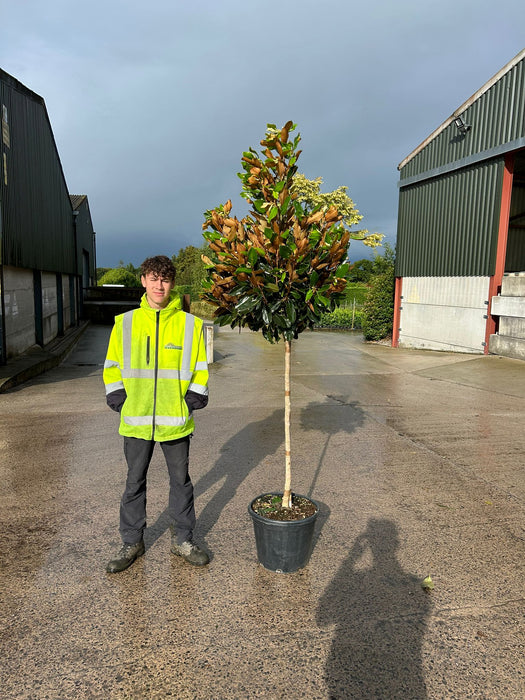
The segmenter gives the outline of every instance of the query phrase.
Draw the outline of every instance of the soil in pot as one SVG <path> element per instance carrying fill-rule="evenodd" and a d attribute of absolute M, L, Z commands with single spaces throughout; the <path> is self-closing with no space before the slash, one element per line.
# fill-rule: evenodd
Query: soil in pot
<path fill-rule="evenodd" d="M 272 520 L 283 521 L 292 521 L 301 520 L 309 517 L 315 513 L 317 509 L 315 504 L 307 498 L 293 494 L 292 497 L 292 508 L 282 508 L 282 496 L 274 494 L 267 494 L 259 497 L 252 503 L 252 510 L 259 515 Z"/>

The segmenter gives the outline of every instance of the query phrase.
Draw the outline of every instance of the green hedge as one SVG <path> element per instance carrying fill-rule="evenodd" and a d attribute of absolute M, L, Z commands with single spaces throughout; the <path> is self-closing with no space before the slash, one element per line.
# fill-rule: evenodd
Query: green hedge
<path fill-rule="evenodd" d="M 202 319 L 207 320 L 212 320 L 215 308 L 211 305 L 203 301 L 192 301 L 190 309 L 192 314 Z"/>
<path fill-rule="evenodd" d="M 123 268 L 115 268 L 113 269 L 109 269 L 98 281 L 98 286 L 101 286 L 105 284 L 122 285 L 125 287 L 142 287 L 140 280 L 131 272 Z"/>
<path fill-rule="evenodd" d="M 365 340 L 380 340 L 392 334 L 394 303 L 394 278 L 392 270 L 373 277 L 370 286 L 363 310 L 363 333 Z"/>
<path fill-rule="evenodd" d="M 318 325 L 317 323 L 315 328 L 348 330 L 352 329 L 352 319 L 353 321 L 353 329 L 361 329 L 362 325 L 362 310 L 356 308 L 354 315 L 352 308 L 346 307 L 347 308 L 338 307 L 331 313 L 323 314 Z"/>
<path fill-rule="evenodd" d="M 189 294 L 191 300 L 198 298 L 198 294 L 196 295 L 193 289 L 192 285 L 175 285 L 173 288 L 174 291 L 181 295 Z"/>
<path fill-rule="evenodd" d="M 349 282 L 345 289 L 345 301 L 343 302 L 343 306 L 348 305 L 353 305 L 355 299 L 356 306 L 362 306 L 366 299 L 368 288 L 365 284 L 359 283 L 355 283 Z"/>

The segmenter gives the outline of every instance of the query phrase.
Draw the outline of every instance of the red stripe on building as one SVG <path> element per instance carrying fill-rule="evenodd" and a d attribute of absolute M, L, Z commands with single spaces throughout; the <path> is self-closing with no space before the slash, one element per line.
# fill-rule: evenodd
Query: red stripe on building
<path fill-rule="evenodd" d="M 497 295 L 501 288 L 502 279 L 505 269 L 505 264 L 508 234 L 513 178 L 514 155 L 511 153 L 506 155 L 504 169 L 500 212 L 496 258 L 495 270 L 494 275 L 490 278 L 489 289 L 489 296 L 488 317 L 486 327 L 484 353 L 488 355 L 489 347 L 489 337 L 496 332 L 496 320 L 491 314 L 492 297 Z"/>
<path fill-rule="evenodd" d="M 395 277 L 395 286 L 394 309 L 393 322 L 392 343 L 392 347 L 398 347 L 399 343 L 400 317 L 402 294 L 402 277 Z"/>

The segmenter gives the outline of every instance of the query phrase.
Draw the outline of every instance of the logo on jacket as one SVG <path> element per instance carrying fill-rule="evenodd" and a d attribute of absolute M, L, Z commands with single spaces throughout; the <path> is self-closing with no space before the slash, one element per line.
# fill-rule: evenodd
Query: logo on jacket
<path fill-rule="evenodd" d="M 178 346 L 171 343 L 169 343 L 164 346 L 165 349 L 177 350 L 181 350 L 182 348 L 182 346 Z"/>

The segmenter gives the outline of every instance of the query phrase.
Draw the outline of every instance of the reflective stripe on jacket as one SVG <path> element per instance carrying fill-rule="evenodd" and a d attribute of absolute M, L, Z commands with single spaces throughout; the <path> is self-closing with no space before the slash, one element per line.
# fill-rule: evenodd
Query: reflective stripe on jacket
<path fill-rule="evenodd" d="M 207 396 L 208 392 L 208 370 L 202 320 L 181 310 L 180 296 L 172 292 L 170 301 L 165 308 L 157 310 L 150 307 L 144 294 L 139 309 L 116 316 L 108 347 L 103 376 L 107 394 L 124 390 L 126 397 L 121 409 L 120 435 L 158 441 L 174 440 L 190 434 L 194 431 L 194 420 L 184 398 L 188 391 Z"/>

